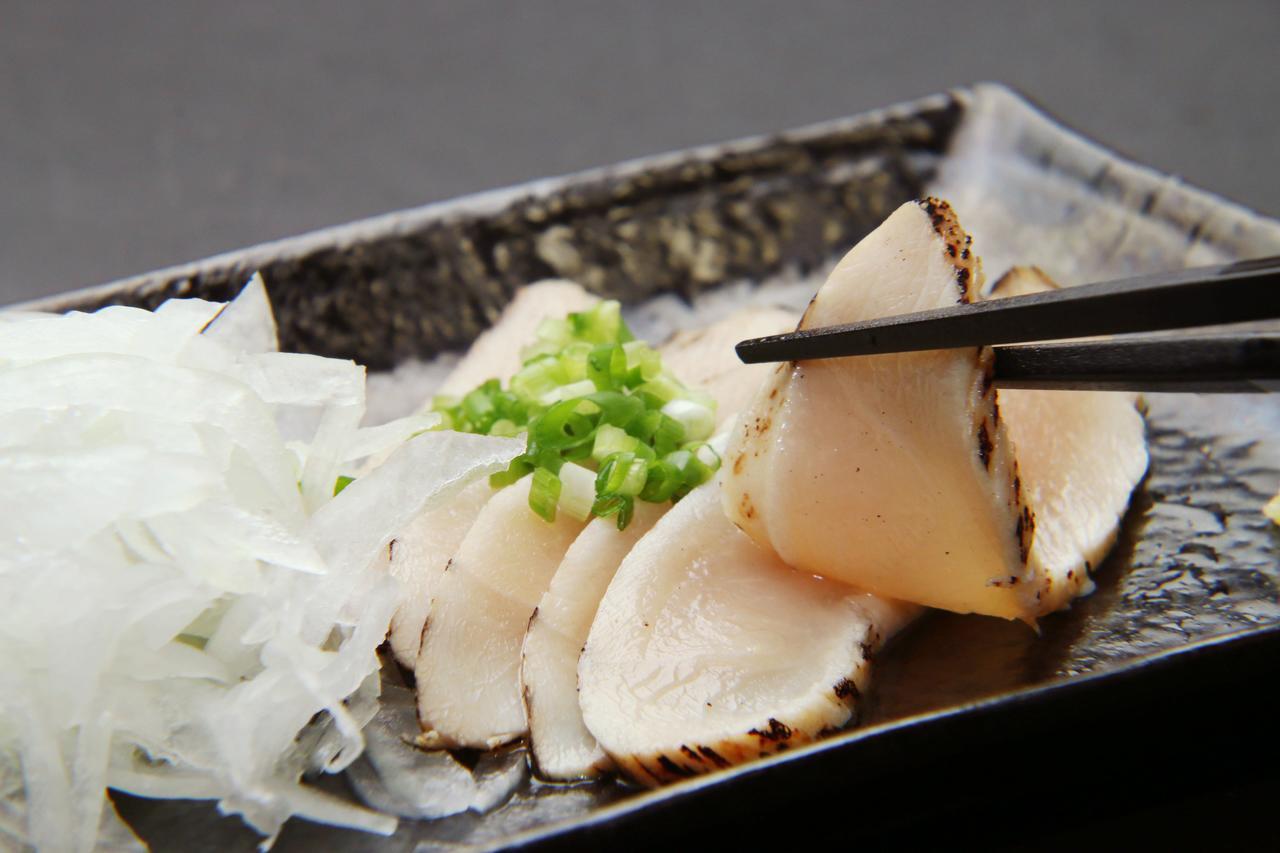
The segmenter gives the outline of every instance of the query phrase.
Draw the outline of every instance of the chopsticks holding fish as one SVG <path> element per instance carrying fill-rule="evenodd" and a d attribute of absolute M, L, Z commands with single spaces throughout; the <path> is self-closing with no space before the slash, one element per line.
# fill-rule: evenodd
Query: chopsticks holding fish
<path fill-rule="evenodd" d="M 745 363 L 817 359 L 973 346 L 1019 343 L 1188 328 L 1280 318 L 1280 256 L 1250 261 L 1153 275 L 1016 296 L 838 326 L 802 330 L 738 343 L 736 352 Z M 1263 391 L 1280 389 L 1280 335 L 1272 332 L 1241 332 L 1190 337 L 1159 335 L 996 349 L 995 383 L 1002 387 L 1065 389 L 1176 391 Z"/>

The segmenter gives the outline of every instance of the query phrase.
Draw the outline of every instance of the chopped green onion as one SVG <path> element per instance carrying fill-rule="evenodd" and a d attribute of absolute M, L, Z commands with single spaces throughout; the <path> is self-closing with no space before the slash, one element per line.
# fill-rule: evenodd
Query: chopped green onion
<path fill-rule="evenodd" d="M 598 471 L 596 481 L 596 494 L 603 496 L 619 494 L 628 472 L 631 464 L 636 458 L 634 454 L 623 452 L 611 455 L 601 466 Z"/>
<path fill-rule="evenodd" d="M 686 393 L 682 386 L 672 377 L 660 375 L 643 383 L 636 389 L 636 393 L 651 401 L 650 408 L 659 408 Z"/>
<path fill-rule="evenodd" d="M 619 494 L 631 497 L 638 496 L 642 491 L 647 480 L 650 463 L 644 459 L 636 458 L 627 465 L 625 475 L 620 486 L 617 490 Z"/>
<path fill-rule="evenodd" d="M 643 500 L 651 502 L 663 502 L 671 499 L 682 484 L 682 479 L 680 470 L 670 462 L 663 460 L 655 463 L 647 470 L 647 480 L 639 496 Z"/>
<path fill-rule="evenodd" d="M 526 452 L 489 480 L 494 487 L 503 487 L 531 474 L 530 505 L 542 518 L 554 519 L 558 507 L 576 518 L 614 516 L 620 530 L 633 518 L 635 499 L 657 502 L 676 500 L 710 478 L 719 465 L 719 456 L 704 442 L 714 429 L 714 401 L 703 392 L 687 388 L 662 366 L 660 355 L 645 343 L 634 339 L 622 319 L 619 303 L 606 300 L 586 311 L 544 320 L 537 329 L 537 339 L 521 351 L 523 365 L 504 389 L 497 380 L 489 380 L 462 397 L 436 397 L 431 408 L 442 416 L 438 428 L 505 436 L 527 432 Z"/>
<path fill-rule="evenodd" d="M 665 455 L 675 450 L 685 441 L 685 429 L 679 422 L 664 414 L 659 413 L 658 423 L 653 435 L 652 445 L 657 455 Z"/>
<path fill-rule="evenodd" d="M 513 421 L 509 419 L 503 418 L 494 422 L 488 431 L 488 435 L 506 437 L 513 437 L 517 435 L 521 432 L 521 428 Z"/>
<path fill-rule="evenodd" d="M 634 374 L 639 381 L 650 381 L 661 374 L 661 360 L 659 354 L 645 343 L 640 341 L 632 341 L 622 345 L 627 359 L 627 367 L 628 375 Z"/>
<path fill-rule="evenodd" d="M 712 472 L 716 471 L 720 467 L 721 459 L 716 450 L 710 444 L 699 444 L 694 451 L 696 458 Z"/>
<path fill-rule="evenodd" d="M 577 520 L 584 521 L 590 517 L 595 497 L 595 473 L 575 463 L 567 462 L 561 468 L 559 476 L 562 487 L 559 499 L 559 508 Z"/>
<path fill-rule="evenodd" d="M 632 336 L 621 318 L 620 303 L 612 300 L 601 302 L 591 309 L 584 312 L 572 313 L 567 317 L 577 339 L 597 343 L 619 342 L 623 343 L 632 340 Z"/>
<path fill-rule="evenodd" d="M 507 470 L 494 473 L 489 478 L 490 487 L 501 488 L 512 484 L 533 471 L 535 466 L 522 457 L 513 461 Z"/>
<path fill-rule="evenodd" d="M 576 398 L 558 402 L 542 415 L 534 419 L 530 425 L 530 441 L 535 442 L 538 447 L 546 449 L 561 449 L 573 447 L 592 440 L 596 425 L 590 417 L 578 411 L 580 401 Z"/>
<path fill-rule="evenodd" d="M 587 399 L 600 409 L 600 422 L 626 429 L 640 416 L 646 411 L 643 401 L 636 397 L 613 391 L 592 393 Z"/>
<path fill-rule="evenodd" d="M 591 380 L 584 379 L 570 384 L 558 386 L 550 390 L 539 399 L 540 403 L 550 406 L 558 402 L 580 398 L 597 391 L 596 386 Z"/>
<path fill-rule="evenodd" d="M 673 399 L 662 407 L 662 413 L 676 421 L 683 427 L 685 436 L 690 440 L 704 440 L 710 437 L 714 430 L 715 422 L 714 411 L 700 403 L 685 399 Z"/>
<path fill-rule="evenodd" d="M 556 517 L 556 509 L 562 489 L 562 483 L 557 475 L 544 468 L 539 468 L 533 471 L 529 500 L 530 508 L 546 521 L 553 522 Z"/>
<path fill-rule="evenodd" d="M 625 430 L 607 423 L 603 423 L 597 429 L 591 456 L 598 463 L 604 462 L 606 458 L 615 453 L 629 452 L 634 453 L 635 449 L 640 444 L 639 440 L 629 435 Z"/>

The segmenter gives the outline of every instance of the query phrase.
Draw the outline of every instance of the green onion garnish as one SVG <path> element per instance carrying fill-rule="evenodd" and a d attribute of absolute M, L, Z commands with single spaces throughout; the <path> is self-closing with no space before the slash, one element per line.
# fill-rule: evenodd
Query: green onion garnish
<path fill-rule="evenodd" d="M 442 415 L 441 429 L 504 436 L 527 432 L 526 451 L 504 471 L 490 477 L 491 486 L 502 487 L 532 473 L 530 507 L 542 518 L 553 521 L 558 508 L 579 519 L 614 516 L 620 530 L 627 526 L 634 512 L 634 501 L 664 502 L 678 499 L 711 477 L 719 466 L 719 457 L 707 443 L 715 426 L 715 403 L 708 395 L 688 388 L 663 368 L 658 352 L 634 338 L 622 318 L 618 301 L 605 301 L 588 310 L 542 321 L 535 341 L 523 349 L 523 367 L 505 387 L 491 379 L 460 398 L 436 397 L 431 408 Z"/>

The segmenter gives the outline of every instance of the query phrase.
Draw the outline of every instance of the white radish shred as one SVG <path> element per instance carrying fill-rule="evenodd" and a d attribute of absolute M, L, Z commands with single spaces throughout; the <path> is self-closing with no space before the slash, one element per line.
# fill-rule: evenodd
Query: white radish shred
<path fill-rule="evenodd" d="M 359 427 L 365 405 L 364 369 L 349 361 L 275 352 L 275 326 L 260 278 L 230 304 L 171 299 L 154 312 L 121 307 L 64 315 L 0 314 L 0 653 L 0 800 L 25 803 L 0 822 L 0 835 L 43 849 L 88 850 L 99 840 L 108 786 L 150 797 L 210 798 L 271 837 L 291 815 L 388 834 L 396 820 L 318 792 L 298 781 L 306 770 L 340 771 L 359 755 L 378 690 L 376 654 L 396 603 L 396 582 L 376 558 L 415 513 L 444 501 L 474 479 L 504 468 L 524 448 L 521 441 L 438 431 L 416 435 L 434 422 L 419 416 L 372 429 Z M 334 495 L 335 479 L 361 459 L 402 443 L 386 462 Z"/>

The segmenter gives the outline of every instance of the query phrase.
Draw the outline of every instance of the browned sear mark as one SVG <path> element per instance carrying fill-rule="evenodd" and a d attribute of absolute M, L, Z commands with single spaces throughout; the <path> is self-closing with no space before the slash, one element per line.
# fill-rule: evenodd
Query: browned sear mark
<path fill-rule="evenodd" d="M 979 456 L 985 468 L 990 469 L 990 456 L 993 449 L 993 445 L 987 425 L 984 421 L 979 427 L 977 438 Z"/>
<path fill-rule="evenodd" d="M 747 732 L 764 740 L 775 742 L 789 740 L 793 733 L 791 728 L 785 724 L 774 718 L 769 718 L 767 730 L 763 731 L 753 728 Z"/>
<path fill-rule="evenodd" d="M 713 749 L 706 746 L 699 746 L 698 751 L 718 767 L 723 768 L 730 766 L 730 762 Z"/>
<path fill-rule="evenodd" d="M 960 292 L 961 301 L 967 303 L 973 301 L 973 294 L 980 282 L 976 260 L 970 249 L 971 239 L 964 231 L 949 203 L 930 196 L 919 203 L 929 217 L 935 233 L 944 241 L 946 257 L 955 268 L 956 281 Z"/>
<path fill-rule="evenodd" d="M 670 774 L 676 776 L 687 778 L 696 775 L 695 771 L 678 764 L 665 755 L 661 755 L 658 759 L 660 766 Z"/>
<path fill-rule="evenodd" d="M 834 693 L 837 698 L 843 701 L 859 701 L 862 697 L 856 684 L 851 679 L 843 678 L 834 685 Z"/>

